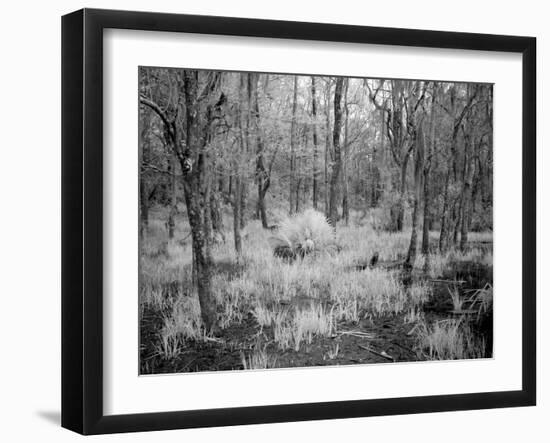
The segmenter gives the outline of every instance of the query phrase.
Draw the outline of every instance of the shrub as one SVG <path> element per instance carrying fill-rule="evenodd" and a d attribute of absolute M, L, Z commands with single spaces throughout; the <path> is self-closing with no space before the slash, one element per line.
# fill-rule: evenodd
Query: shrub
<path fill-rule="evenodd" d="M 300 253 L 304 254 L 315 251 L 322 251 L 335 244 L 335 234 L 333 229 L 329 224 L 325 216 L 319 212 L 312 209 L 309 209 L 301 213 L 284 219 L 281 223 L 277 234 L 269 239 L 270 244 L 276 254 L 286 258 L 293 258 Z"/>

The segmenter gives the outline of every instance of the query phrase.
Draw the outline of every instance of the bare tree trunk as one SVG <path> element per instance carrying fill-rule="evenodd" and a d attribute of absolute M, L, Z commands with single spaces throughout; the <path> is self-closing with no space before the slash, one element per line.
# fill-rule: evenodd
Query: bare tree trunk
<path fill-rule="evenodd" d="M 370 206 L 373 208 L 378 206 L 378 201 L 380 197 L 380 174 L 378 162 L 379 162 L 378 154 L 378 150 L 375 143 L 373 148 L 373 152 L 372 165 L 373 163 L 372 180 L 371 197 Z M 382 157 L 384 152 L 385 138 L 385 123 L 384 119 L 385 113 L 383 109 L 380 109 L 380 152 Z"/>
<path fill-rule="evenodd" d="M 471 198 L 472 190 L 471 192 L 473 171 L 473 152 L 474 136 L 471 132 L 468 136 L 465 153 L 465 169 L 461 201 L 462 210 L 461 231 L 460 248 L 463 253 L 465 251 L 468 240 L 468 234 L 471 216 Z"/>
<path fill-rule="evenodd" d="M 340 179 L 341 165 L 341 152 L 340 141 L 342 118 L 342 113 L 341 102 L 344 78 L 338 77 L 336 81 L 334 100 L 334 123 L 333 136 L 334 164 L 332 170 L 330 184 L 329 215 L 328 220 L 333 227 L 336 227 L 337 217 L 338 219 L 337 200 L 338 183 Z"/>
<path fill-rule="evenodd" d="M 315 77 L 311 76 L 311 88 L 312 108 L 313 132 L 312 136 L 313 140 L 313 166 L 312 201 L 313 208 L 317 211 L 318 203 L 318 182 L 319 178 L 318 161 L 318 145 L 317 122 L 316 120 L 317 116 L 316 87 Z"/>
<path fill-rule="evenodd" d="M 410 243 L 408 253 L 405 264 L 408 269 L 412 269 L 416 260 L 417 246 L 417 230 L 420 210 L 419 209 L 420 203 L 422 196 L 422 177 L 424 161 L 424 146 L 425 144 L 422 123 L 419 123 L 414 142 L 416 146 L 415 153 L 415 169 L 414 173 L 415 183 L 414 202 L 412 220 L 412 227 Z"/>
<path fill-rule="evenodd" d="M 237 260 L 240 261 L 242 254 L 242 244 L 240 224 L 241 216 L 240 212 L 241 210 L 241 203 L 240 205 L 241 197 L 241 178 L 237 176 L 234 180 L 234 193 L 232 201 L 233 203 L 233 222 L 234 244 Z"/>
<path fill-rule="evenodd" d="M 220 241 L 225 242 L 225 235 L 224 231 L 223 218 L 220 207 L 219 200 L 219 194 L 211 191 L 210 198 L 210 206 L 211 220 L 212 230 L 215 235 L 216 240 Z"/>
<path fill-rule="evenodd" d="M 447 236 L 448 238 L 448 223 L 449 201 L 449 189 L 450 173 L 450 169 L 448 165 L 446 171 L 444 191 L 442 212 L 441 214 L 439 244 L 439 252 L 445 252 L 448 247 Z"/>
<path fill-rule="evenodd" d="M 453 212 L 455 212 L 455 217 L 449 220 L 449 209 L 451 204 L 450 199 L 450 188 L 451 172 L 456 182 L 457 157 L 456 153 L 458 132 L 461 124 L 466 114 L 470 109 L 477 94 L 477 89 L 474 89 L 473 93 L 469 92 L 467 102 L 458 116 L 456 114 L 455 98 L 456 92 L 454 84 L 451 90 L 451 100 L 453 104 L 453 109 L 452 111 L 454 115 L 453 128 L 451 139 L 451 149 L 450 156 L 448 157 L 445 183 L 444 200 L 443 209 L 441 219 L 441 226 L 439 246 L 441 252 L 445 251 L 449 245 L 451 220 L 455 221 L 460 218 L 456 214 L 456 205 L 453 205 Z M 456 223 L 454 232 L 459 232 Z"/>
<path fill-rule="evenodd" d="M 324 184 L 325 214 L 328 219 L 329 216 L 329 198 L 330 194 L 329 185 L 329 160 L 332 156 L 331 151 L 331 137 L 330 114 L 330 93 L 331 87 L 329 81 L 327 81 L 327 87 L 325 93 L 325 121 L 326 125 L 325 132 L 325 141 L 324 164 Z"/>
<path fill-rule="evenodd" d="M 259 98 L 258 90 L 259 74 L 249 74 L 251 77 L 251 81 L 250 86 L 252 90 L 251 98 L 252 100 L 252 108 L 253 116 L 252 120 L 253 124 L 253 131 L 255 139 L 256 149 L 256 179 L 258 194 L 257 210 L 264 229 L 268 228 L 266 208 L 265 201 L 265 197 L 270 185 L 270 181 L 264 163 L 264 148 L 262 138 L 260 131 L 260 121 Z"/>
<path fill-rule="evenodd" d="M 172 154 L 170 157 L 170 167 L 171 201 L 169 215 L 168 220 L 168 224 L 169 238 L 172 239 L 174 238 L 175 223 L 175 218 L 177 214 L 177 189 L 176 166 L 176 155 Z"/>
<path fill-rule="evenodd" d="M 246 179 L 244 177 L 241 181 L 240 200 L 240 207 L 241 205 L 240 214 L 240 228 L 241 230 L 245 228 L 246 224 L 246 216 L 247 204 L 248 188 Z"/>
<path fill-rule="evenodd" d="M 211 329 L 216 322 L 216 304 L 211 289 L 211 277 L 212 259 L 209 248 L 208 242 L 204 228 L 206 225 L 202 211 L 188 192 L 186 198 L 189 204 L 188 208 L 189 220 L 191 226 L 193 247 L 196 270 L 195 274 L 197 279 L 199 302 L 201 309 L 201 316 L 207 329 Z"/>
<path fill-rule="evenodd" d="M 454 225 L 453 230 L 452 243 L 453 247 L 457 245 L 458 241 L 458 237 L 460 229 L 462 217 L 462 202 L 455 202 L 453 212 L 453 217 Z"/>
<path fill-rule="evenodd" d="M 344 190 L 342 200 L 342 217 L 344 220 L 345 226 L 349 226 L 349 208 L 348 193 L 345 192 L 346 188 L 346 184 L 344 184 L 343 189 Z"/>
<path fill-rule="evenodd" d="M 140 238 L 144 238 L 148 230 L 149 212 L 149 193 L 148 184 L 145 175 L 145 170 L 144 165 L 148 163 L 149 144 L 148 139 L 148 135 L 150 118 L 148 113 L 144 120 L 140 120 L 140 145 L 139 143 L 140 156 L 139 192 L 140 202 L 140 223 L 139 230 Z"/>
<path fill-rule="evenodd" d="M 349 83 L 346 78 L 343 94 L 344 94 L 344 109 L 345 113 L 344 130 L 344 146 L 342 150 L 342 183 L 343 185 L 342 190 L 343 194 L 342 209 L 342 215 L 346 226 L 349 226 L 349 193 L 348 170 L 349 155 L 348 139 L 349 141 L 348 132 L 348 121 L 349 117 L 348 102 L 347 98 Z"/>
<path fill-rule="evenodd" d="M 254 99 L 253 90 L 254 84 L 253 77 L 258 74 L 247 73 L 244 79 L 244 88 L 246 107 L 246 111 L 244 117 L 244 126 L 245 130 L 244 145 L 244 157 L 242 157 L 244 169 L 241 181 L 241 200 L 240 223 L 241 230 L 245 228 L 247 219 L 247 207 L 249 188 L 248 184 L 249 174 L 248 166 L 249 164 L 249 158 L 251 158 L 254 152 L 253 147 L 256 141 L 256 135 L 254 132 L 253 105 Z"/>
<path fill-rule="evenodd" d="M 376 143 L 374 142 L 372 150 L 372 158 L 370 162 L 370 167 L 369 169 L 371 181 L 370 196 L 370 207 L 373 208 L 377 206 L 377 202 L 378 198 L 377 199 L 378 187 L 378 179 L 377 175 L 378 169 L 376 164 L 377 158 L 377 152 Z"/>
<path fill-rule="evenodd" d="M 148 197 L 148 189 L 146 181 L 143 177 L 143 171 L 140 175 L 140 236 L 143 240 L 148 230 L 149 208 Z"/>
<path fill-rule="evenodd" d="M 268 187 L 262 187 L 259 183 L 258 188 L 258 209 L 261 222 L 264 229 L 268 229 L 269 225 L 268 226 L 265 198 L 266 192 L 267 194 Z"/>
<path fill-rule="evenodd" d="M 210 160 L 205 148 L 210 138 L 213 111 L 212 100 L 201 101 L 198 96 L 199 71 L 184 71 L 184 87 L 186 111 L 185 116 L 186 145 L 195 159 L 193 168 L 189 169 L 189 158 L 185 155 L 179 156 L 184 180 L 185 197 L 189 222 L 191 228 L 196 280 L 202 319 L 206 330 L 215 330 L 217 321 L 216 302 L 211 289 L 212 274 L 211 235 L 209 231 L 210 203 Z M 219 95 L 219 74 L 208 73 L 207 88 L 209 95 Z M 175 144 L 178 150 L 180 142 L 176 139 Z"/>
<path fill-rule="evenodd" d="M 428 274 L 430 267 L 430 256 L 429 239 L 430 215 L 430 171 L 428 167 L 424 171 L 424 182 L 423 191 L 424 205 L 423 222 L 422 245 L 422 253 L 424 256 L 424 272 Z"/>
<path fill-rule="evenodd" d="M 295 200 L 296 196 L 296 118 L 298 78 L 296 75 L 294 79 L 291 123 L 290 132 L 290 165 L 289 188 L 289 213 L 293 214 L 295 211 L 297 203 Z"/>
<path fill-rule="evenodd" d="M 400 232 L 403 230 L 404 222 L 404 210 L 406 198 L 407 183 L 406 182 L 408 162 L 409 162 L 409 155 L 408 150 L 404 155 L 401 165 L 400 170 L 400 182 L 399 199 L 397 208 L 396 219 L 396 230 Z"/>
<path fill-rule="evenodd" d="M 430 207 L 431 203 L 431 196 L 430 192 L 431 180 L 431 167 L 432 157 L 435 151 L 435 106 L 434 106 L 436 95 L 438 91 L 438 86 L 435 82 L 433 89 L 430 110 L 430 120 L 429 124 L 430 136 L 430 142 L 428 146 L 427 163 L 424 168 L 424 203 L 423 226 L 422 249 L 422 253 L 425 258 L 424 267 L 424 271 L 427 275 L 430 269 L 430 245 L 429 234 L 432 220 Z"/>
<path fill-rule="evenodd" d="M 219 90 L 220 82 L 220 74 L 214 72 L 202 73 L 192 70 L 183 70 L 182 75 L 169 84 L 177 86 L 174 95 L 186 97 L 180 104 L 185 107 L 184 116 L 171 119 L 162 108 L 152 101 L 144 97 L 140 97 L 140 103 L 152 109 L 162 120 L 167 137 L 167 141 L 178 158 L 183 177 L 184 194 L 192 237 L 194 273 L 203 323 L 206 330 L 215 330 L 217 321 L 216 302 L 211 290 L 212 270 L 212 258 L 210 250 L 211 237 L 209 220 L 210 214 L 210 182 L 211 162 L 206 147 L 211 138 L 213 121 L 213 115 L 221 110 L 218 105 L 221 95 Z M 200 76 L 204 76 L 204 88 L 199 98 L 198 89 Z"/>
<path fill-rule="evenodd" d="M 392 115 L 393 139 L 393 146 L 392 150 L 395 152 L 394 156 L 401 157 L 400 163 L 396 158 L 396 162 L 400 171 L 400 178 L 398 186 L 399 197 L 394 211 L 395 217 L 395 229 L 402 232 L 404 223 L 404 208 L 407 182 L 406 181 L 407 169 L 410 151 L 406 146 L 406 128 L 403 122 L 403 112 L 406 106 L 404 102 L 404 90 L 406 85 L 406 81 L 392 80 L 392 101 L 394 109 Z"/>
<path fill-rule="evenodd" d="M 245 194 L 246 181 L 245 170 L 248 150 L 249 130 L 248 124 L 249 118 L 249 74 L 240 73 L 240 82 L 238 115 L 237 119 L 239 128 L 238 136 L 239 150 L 239 154 L 235 156 L 234 160 L 233 199 L 232 197 L 233 213 L 233 222 L 234 244 L 237 260 L 240 263 L 242 254 L 242 244 L 241 231 L 244 227 L 244 217 L 243 213 L 246 207 Z"/>
<path fill-rule="evenodd" d="M 296 174 L 295 183 L 295 213 L 299 213 L 300 209 L 300 190 L 302 182 L 302 178 L 300 174 L 300 158 L 297 157 L 295 161 L 295 176 Z"/>
<path fill-rule="evenodd" d="M 244 230 L 246 223 L 246 215 L 248 191 L 247 181 L 248 173 L 248 158 L 252 141 L 250 125 L 251 115 L 251 88 L 250 73 L 241 73 L 240 78 L 240 88 L 239 117 L 239 128 L 241 148 L 241 154 L 239 160 L 238 170 L 239 180 L 239 187 L 238 191 L 235 195 L 239 196 L 237 201 L 240 206 L 239 211 L 239 229 Z"/>

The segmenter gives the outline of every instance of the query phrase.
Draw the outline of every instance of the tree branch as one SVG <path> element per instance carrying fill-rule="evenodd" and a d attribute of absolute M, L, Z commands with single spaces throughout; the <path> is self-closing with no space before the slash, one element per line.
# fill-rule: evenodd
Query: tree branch
<path fill-rule="evenodd" d="M 168 118 L 167 114 L 162 110 L 158 104 L 147 98 L 142 96 L 140 96 L 140 103 L 143 104 L 153 110 L 161 119 L 165 125 L 170 131 L 171 129 L 171 123 L 172 123 Z"/>

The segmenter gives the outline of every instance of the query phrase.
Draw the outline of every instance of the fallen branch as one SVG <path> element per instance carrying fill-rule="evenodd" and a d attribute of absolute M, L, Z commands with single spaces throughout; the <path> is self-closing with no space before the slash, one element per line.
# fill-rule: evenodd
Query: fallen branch
<path fill-rule="evenodd" d="M 205 341 L 213 342 L 221 344 L 225 343 L 226 342 L 222 339 L 220 339 L 218 338 L 205 336 L 201 338 Z"/>
<path fill-rule="evenodd" d="M 372 353 L 376 355 L 389 360 L 393 362 L 395 361 L 395 359 L 383 351 L 381 353 L 374 350 L 366 346 L 358 345 L 359 347 Z"/>
<path fill-rule="evenodd" d="M 429 281 L 436 283 L 440 283 L 459 284 L 463 284 L 467 282 L 463 280 L 454 280 L 436 279 L 430 279 Z"/>
<path fill-rule="evenodd" d="M 407 333 L 407 336 L 412 336 L 416 331 L 419 327 L 420 326 L 417 322 L 417 324 L 415 324 L 411 330 Z"/>
<path fill-rule="evenodd" d="M 392 341 L 391 343 L 409 352 L 414 355 L 417 355 L 417 353 L 410 348 L 400 344 L 401 343 L 395 342 L 397 341 Z"/>
<path fill-rule="evenodd" d="M 347 335 L 362 338 L 372 339 L 376 336 L 373 334 L 360 331 L 336 331 L 336 335 Z"/>

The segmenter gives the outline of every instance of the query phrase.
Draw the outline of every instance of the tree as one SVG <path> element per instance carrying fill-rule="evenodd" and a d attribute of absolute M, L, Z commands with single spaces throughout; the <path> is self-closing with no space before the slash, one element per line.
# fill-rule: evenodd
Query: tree
<path fill-rule="evenodd" d="M 425 273 L 428 273 L 430 268 L 430 246 L 429 235 L 431 220 L 431 180 L 432 158 L 435 154 L 435 103 L 438 90 L 438 84 L 434 82 L 432 88 L 432 95 L 430 105 L 429 130 L 430 137 L 429 139 L 428 150 L 424 167 L 423 188 L 424 211 L 423 218 L 423 230 L 421 251 L 425 258 L 424 267 Z"/>
<path fill-rule="evenodd" d="M 316 81 L 314 76 L 311 76 L 311 98 L 312 106 L 311 104 L 312 127 L 313 149 L 313 157 L 312 161 L 313 163 L 312 186 L 312 204 L 314 209 L 318 209 L 319 180 L 318 155 L 318 144 L 317 121 L 317 110 L 316 87 Z"/>
<path fill-rule="evenodd" d="M 252 122 L 253 132 L 255 138 L 256 152 L 256 174 L 255 178 L 257 186 L 258 196 L 258 201 L 257 205 L 260 218 L 264 229 L 268 229 L 267 215 L 266 210 L 265 197 L 270 186 L 270 175 L 266 170 L 264 158 L 264 146 L 260 130 L 260 115 L 259 104 L 258 83 L 260 78 L 259 74 L 249 74 L 249 85 L 252 91 L 251 96 L 252 104 L 251 106 L 253 114 Z"/>
<path fill-rule="evenodd" d="M 405 267 L 412 271 L 416 258 L 417 246 L 417 233 L 419 221 L 421 199 L 422 197 L 422 177 L 424 165 L 424 150 L 425 142 L 422 122 L 420 122 L 417 128 L 413 128 L 414 134 L 415 157 L 414 176 L 414 199 L 412 219 L 411 235 L 408 252 L 405 262 Z"/>
<path fill-rule="evenodd" d="M 175 223 L 175 218 L 177 214 L 177 186 L 176 165 L 177 160 L 175 154 L 171 152 L 170 159 L 170 196 L 171 194 L 170 203 L 170 208 L 168 222 L 169 238 L 172 239 L 174 238 Z"/>
<path fill-rule="evenodd" d="M 452 190 L 450 189 L 452 181 L 456 181 L 457 173 L 457 147 L 459 131 L 463 120 L 466 114 L 472 105 L 476 95 L 476 91 L 469 96 L 463 108 L 458 113 L 458 107 L 456 103 L 457 86 L 453 84 L 450 91 L 451 105 L 451 110 L 446 112 L 451 115 L 453 119 L 450 147 L 450 152 L 447 158 L 444 191 L 443 206 L 441 214 L 439 248 L 441 252 L 446 251 L 448 247 L 450 238 L 449 237 L 451 221 L 454 217 L 450 217 L 451 195 Z"/>
<path fill-rule="evenodd" d="M 296 119 L 297 101 L 298 81 L 298 77 L 294 75 L 293 88 L 292 111 L 290 130 L 290 154 L 289 177 L 289 213 L 292 214 L 295 212 L 297 203 L 296 196 L 296 184 L 297 180 L 296 175 Z"/>
<path fill-rule="evenodd" d="M 346 224 L 353 224 L 353 209 L 363 206 L 362 224 L 371 221 L 377 229 L 402 230 L 410 212 L 412 222 L 405 264 L 411 267 L 415 260 L 420 236 L 425 270 L 430 268 L 430 229 L 439 231 L 439 245 L 441 252 L 454 245 L 466 249 L 470 231 L 492 228 L 492 90 L 490 85 L 399 80 L 348 79 L 342 78 L 150 68 L 140 68 L 139 84 L 140 92 L 139 140 L 140 158 L 140 235 L 146 235 L 149 217 L 162 217 L 167 223 L 166 241 L 181 241 L 177 237 L 189 227 L 192 236 L 193 274 L 205 327 L 211 328 L 216 323 L 216 306 L 210 293 L 213 268 L 212 245 L 233 231 L 236 261 L 241 261 L 245 238 L 240 233 L 252 212 L 266 230 L 271 215 L 275 221 L 285 212 L 294 213 L 311 207 L 323 210 L 334 228 L 341 217 Z M 176 217 L 180 202 L 185 202 L 186 217 Z"/>
<path fill-rule="evenodd" d="M 338 184 L 340 179 L 341 165 L 341 155 L 340 142 L 342 119 L 342 110 L 341 103 L 344 80 L 341 76 L 336 79 L 334 99 L 334 123 L 332 143 L 334 152 L 334 158 L 330 182 L 329 214 L 328 219 L 331 225 L 335 228 L 338 217 L 337 202 Z"/>
<path fill-rule="evenodd" d="M 233 223 L 234 243 L 237 259 L 240 262 L 242 254 L 242 244 L 241 231 L 244 227 L 244 211 L 246 207 L 245 201 L 246 197 L 246 179 L 245 175 L 246 167 L 246 157 L 248 153 L 250 110 L 250 94 L 248 74 L 242 73 L 239 76 L 239 81 L 237 113 L 237 124 L 238 128 L 237 143 L 238 147 L 237 152 L 233 159 L 233 167 L 234 177 L 232 205 L 233 207 Z"/>
<path fill-rule="evenodd" d="M 330 208 L 329 203 L 330 205 L 329 170 L 329 164 L 333 161 L 333 157 L 331 141 L 331 129 L 330 108 L 332 84 L 331 78 L 327 78 L 325 82 L 325 92 L 324 96 L 325 108 L 325 142 L 324 163 L 324 167 L 325 211 L 327 218 L 329 217 Z"/>
<path fill-rule="evenodd" d="M 214 329 L 216 325 L 216 304 L 211 289 L 212 274 L 211 233 L 209 229 L 210 209 L 210 160 L 207 146 L 211 139 L 218 112 L 223 100 L 223 95 L 220 90 L 220 73 L 183 70 L 179 76 L 172 71 L 172 85 L 177 85 L 174 95 L 179 96 L 172 116 L 157 103 L 144 96 L 140 96 L 140 103 L 152 109 L 162 121 L 171 147 L 178 159 L 183 176 L 184 193 L 192 239 L 193 259 L 193 268 L 203 323 L 207 330 Z M 183 116 L 175 112 L 183 107 Z"/>
<path fill-rule="evenodd" d="M 349 192 L 348 167 L 350 149 L 349 144 L 349 115 L 348 96 L 349 80 L 345 78 L 344 89 L 344 111 L 345 115 L 344 124 L 344 140 L 343 149 L 341 149 L 342 163 L 342 192 L 343 196 L 342 201 L 342 217 L 345 221 L 345 225 L 348 226 L 350 213 L 349 204 Z"/>
<path fill-rule="evenodd" d="M 148 184 L 145 175 L 145 171 L 143 165 L 148 163 L 148 153 L 149 149 L 148 132 L 150 129 L 150 112 L 143 112 L 139 121 L 140 127 L 140 142 L 139 146 L 141 163 L 140 164 L 139 190 L 140 208 L 140 226 L 139 230 L 140 238 L 143 239 L 148 229 L 149 213 L 149 193 Z"/>
<path fill-rule="evenodd" d="M 386 115 L 386 134 L 390 142 L 389 147 L 398 173 L 393 175 L 392 183 L 398 194 L 398 198 L 392 205 L 390 209 L 391 221 L 390 229 L 396 231 L 402 231 L 403 227 L 407 171 L 408 164 L 413 145 L 410 141 L 410 136 L 407 127 L 407 102 L 408 98 L 411 94 L 414 83 L 410 81 L 394 80 L 387 81 L 381 79 L 376 90 L 373 92 L 369 85 L 369 80 L 365 80 L 365 85 L 369 91 L 370 98 L 376 109 Z M 379 100 L 378 96 L 383 89 L 387 82 L 390 87 L 387 100 Z"/>

